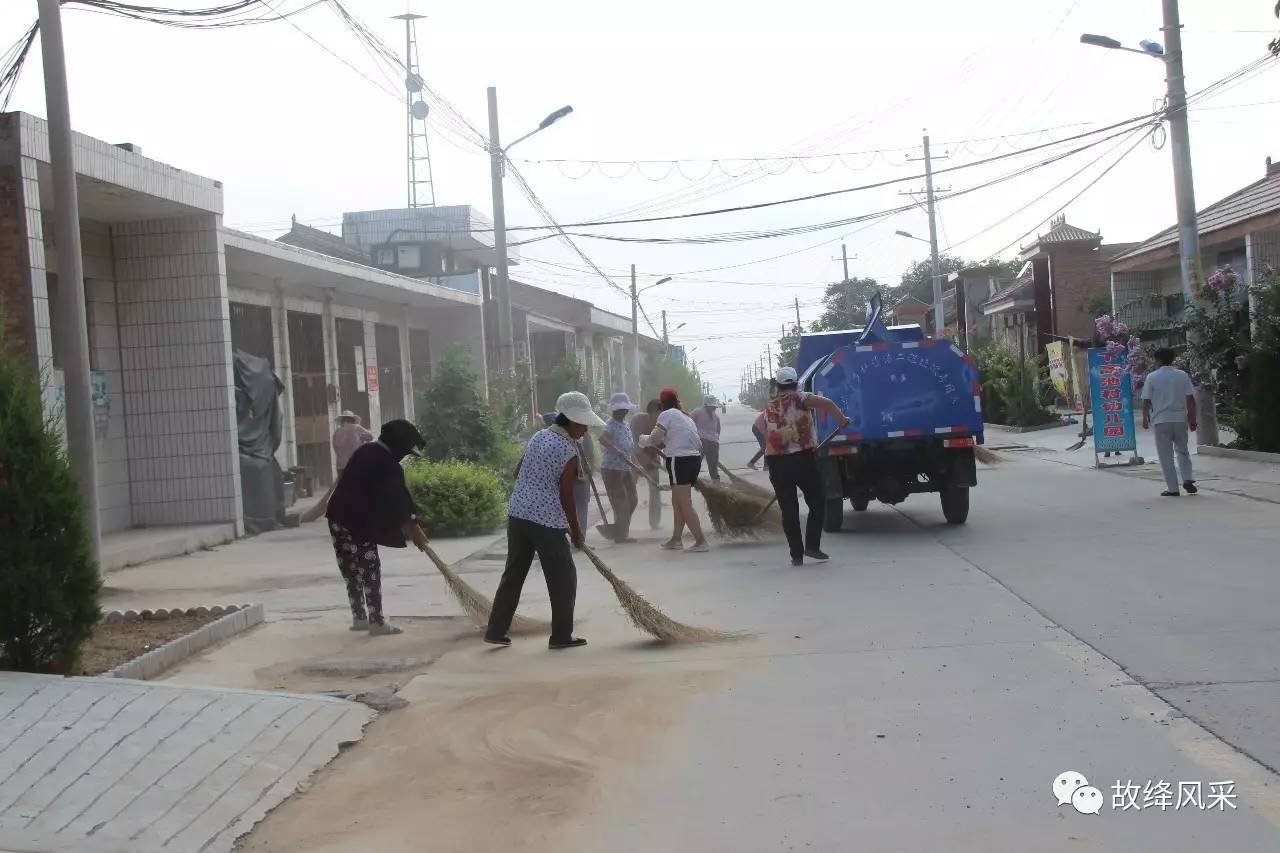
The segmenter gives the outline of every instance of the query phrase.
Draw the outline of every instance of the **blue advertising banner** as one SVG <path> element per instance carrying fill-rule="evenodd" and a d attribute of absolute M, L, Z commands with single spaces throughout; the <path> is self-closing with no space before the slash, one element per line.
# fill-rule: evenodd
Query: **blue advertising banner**
<path fill-rule="evenodd" d="M 1094 417 L 1094 453 L 1136 451 L 1137 447 L 1131 377 L 1127 368 L 1128 352 L 1123 346 L 1111 350 L 1104 347 L 1088 349 L 1089 380 L 1092 412 Z"/>

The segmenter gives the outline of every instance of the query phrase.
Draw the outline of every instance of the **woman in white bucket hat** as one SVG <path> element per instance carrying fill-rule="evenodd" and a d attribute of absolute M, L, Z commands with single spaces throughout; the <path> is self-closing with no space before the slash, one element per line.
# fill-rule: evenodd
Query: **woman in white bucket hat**
<path fill-rule="evenodd" d="M 634 437 L 625 419 L 637 407 L 625 392 L 619 392 L 612 395 L 608 406 L 611 417 L 601 437 L 601 443 L 604 449 L 600 467 L 605 486 L 614 514 L 614 521 L 609 532 L 617 543 L 631 543 L 636 541 L 630 535 L 631 518 L 638 504 L 635 469 L 632 459 L 634 448 Z"/>
<path fill-rule="evenodd" d="M 557 398 L 555 423 L 532 436 L 516 471 L 516 482 L 509 506 L 507 560 L 494 600 L 484 641 L 501 646 L 511 645 L 508 633 L 533 556 L 537 554 L 547 585 L 552 611 L 552 631 L 548 646 L 554 650 L 586 645 L 586 640 L 572 636 L 573 616 L 576 597 L 576 571 L 569 543 L 579 549 L 586 543 L 574 499 L 574 485 L 579 475 L 578 441 L 590 427 L 604 427 L 604 422 L 593 412 L 588 398 L 580 392 L 569 392 Z"/>

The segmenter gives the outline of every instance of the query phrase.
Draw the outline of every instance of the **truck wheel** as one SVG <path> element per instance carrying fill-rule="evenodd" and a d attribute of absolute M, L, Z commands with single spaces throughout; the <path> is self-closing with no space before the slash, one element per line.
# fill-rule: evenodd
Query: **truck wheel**
<path fill-rule="evenodd" d="M 842 498 L 828 498 L 825 505 L 824 520 L 823 527 L 824 531 L 832 533 L 841 531 L 843 524 L 844 503 Z"/>
<path fill-rule="evenodd" d="M 966 523 L 969 510 L 969 488 L 957 486 L 946 486 L 940 492 L 940 496 L 943 513 L 948 524 L 957 525 Z"/>
<path fill-rule="evenodd" d="M 869 499 L 862 498 L 860 499 L 851 499 L 852 508 L 857 512 L 864 512 L 868 510 L 869 504 Z"/>

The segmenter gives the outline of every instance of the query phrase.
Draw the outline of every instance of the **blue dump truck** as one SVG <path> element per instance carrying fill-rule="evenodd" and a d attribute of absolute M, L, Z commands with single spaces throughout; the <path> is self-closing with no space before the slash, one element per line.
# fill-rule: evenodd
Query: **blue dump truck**
<path fill-rule="evenodd" d="M 826 530 L 838 531 L 843 523 L 843 502 L 847 497 L 856 511 L 865 511 L 872 499 L 895 506 L 914 493 L 937 492 L 946 522 L 961 525 L 968 517 L 970 488 L 976 486 L 975 446 L 983 444 L 983 419 L 978 371 L 974 360 L 949 341 L 926 338 L 918 325 L 885 327 L 879 320 L 881 304 L 876 296 L 866 329 L 802 334 L 796 359 L 802 388 L 835 400 L 851 420 L 823 449 L 821 461 L 826 493 Z M 838 426 L 829 417 L 818 415 L 818 435 L 826 437 Z"/>

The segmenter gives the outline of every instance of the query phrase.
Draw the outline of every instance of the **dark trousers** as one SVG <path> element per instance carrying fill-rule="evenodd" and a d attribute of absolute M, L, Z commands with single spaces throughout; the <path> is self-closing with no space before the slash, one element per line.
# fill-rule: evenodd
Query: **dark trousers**
<path fill-rule="evenodd" d="M 505 568 L 494 599 L 486 634 L 491 639 L 506 637 L 515 614 L 523 586 L 535 553 L 539 559 L 548 590 L 552 612 L 551 642 L 566 642 L 572 638 L 573 618 L 576 595 L 576 572 L 566 532 L 521 519 L 508 518 L 508 551 Z"/>
<path fill-rule="evenodd" d="M 720 446 L 719 442 L 703 439 L 701 442 L 703 454 L 706 463 L 708 474 L 712 480 L 718 481 L 720 479 L 719 462 L 719 454 Z"/>
<path fill-rule="evenodd" d="M 792 558 L 801 558 L 806 549 L 820 550 L 823 527 L 825 504 L 821 473 L 818 466 L 816 455 L 812 450 L 766 457 L 770 480 L 775 492 Z M 803 494 L 808 510 L 807 522 L 803 540 L 801 535 L 797 489 Z"/>
<path fill-rule="evenodd" d="M 748 461 L 748 467 L 752 467 L 765 453 L 765 446 L 766 440 L 764 435 L 757 427 L 753 425 L 752 432 L 758 443 L 759 447 L 758 452 Z"/>
<path fill-rule="evenodd" d="M 614 513 L 613 526 L 616 542 L 629 538 L 631 518 L 638 505 L 638 497 L 635 476 L 630 470 L 621 470 L 601 469 L 606 491 Z"/>
<path fill-rule="evenodd" d="M 380 560 L 376 543 L 357 540 L 348 529 L 330 520 L 329 525 L 338 568 L 345 582 L 353 620 L 362 621 L 368 620 L 371 624 L 382 624 L 384 620 L 382 608 Z"/>

